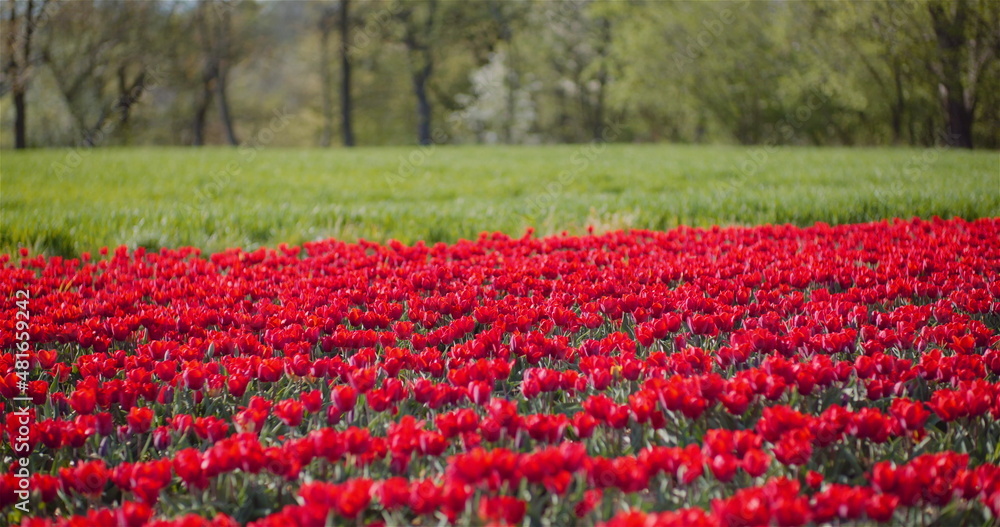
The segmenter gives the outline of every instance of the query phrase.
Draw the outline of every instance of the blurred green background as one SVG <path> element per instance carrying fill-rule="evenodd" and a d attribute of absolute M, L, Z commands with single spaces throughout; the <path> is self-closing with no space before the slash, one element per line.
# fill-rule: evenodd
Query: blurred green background
<path fill-rule="evenodd" d="M 0 46 L 0 146 L 16 145 L 15 122 L 23 122 L 23 146 L 263 144 L 273 146 L 374 145 L 448 143 L 550 144 L 583 142 L 603 137 L 610 125 L 618 128 L 613 141 L 729 144 L 962 146 L 1000 148 L 1000 3 L 995 0 L 741 0 L 737 1 L 451 0 L 338 0 L 304 1 L 218 0 L 4 0 L 0 31 L 8 36 Z M 260 137 L 277 112 L 287 115 L 291 124 L 269 137 Z"/>

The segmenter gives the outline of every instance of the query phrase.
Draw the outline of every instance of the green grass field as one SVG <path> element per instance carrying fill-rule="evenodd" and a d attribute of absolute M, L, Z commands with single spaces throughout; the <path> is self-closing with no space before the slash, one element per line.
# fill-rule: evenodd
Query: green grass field
<path fill-rule="evenodd" d="M 940 150 L 801 148 L 776 149 L 706 146 L 573 145 L 536 147 L 441 147 L 361 148 L 350 150 L 126 149 L 7 151 L 0 158 L 0 252 L 9 253 L 21 247 L 65 257 L 116 245 L 159 247 L 196 246 L 211 252 L 234 246 L 250 248 L 333 237 L 349 240 L 453 241 L 495 229 L 519 236 L 530 225 L 540 234 L 628 228 L 666 229 L 679 225 L 790 223 L 798 224 L 863 222 L 892 217 L 965 217 L 1000 216 L 1000 153 Z"/>

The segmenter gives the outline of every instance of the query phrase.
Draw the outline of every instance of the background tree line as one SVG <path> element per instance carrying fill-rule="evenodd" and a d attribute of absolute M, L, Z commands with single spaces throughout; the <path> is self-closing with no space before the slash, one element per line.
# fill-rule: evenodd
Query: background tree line
<path fill-rule="evenodd" d="M 292 124 L 270 142 L 275 145 L 375 145 L 415 143 L 538 143 L 581 142 L 600 138 L 613 126 L 620 141 L 725 142 L 745 144 L 928 145 L 944 142 L 959 147 L 1000 148 L 1000 2 L 992 0 L 785 1 L 781 0 L 699 1 L 476 0 L 344 0 L 289 2 L 235 0 L 118 1 L 114 0 L 3 0 L 0 69 L 0 144 L 5 147 L 60 146 L 240 144 L 251 140 L 276 114 L 289 115 Z"/>

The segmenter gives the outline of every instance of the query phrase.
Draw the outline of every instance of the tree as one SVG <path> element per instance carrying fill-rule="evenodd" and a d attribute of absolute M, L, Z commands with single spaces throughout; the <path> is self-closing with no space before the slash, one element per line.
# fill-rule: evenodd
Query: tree
<path fill-rule="evenodd" d="M 107 32 L 115 36 L 113 45 L 105 59 L 109 67 L 107 76 L 112 78 L 107 83 L 112 85 L 107 101 L 101 104 L 101 115 L 90 131 L 85 133 L 85 137 L 91 137 L 104 128 L 106 121 L 114 121 L 117 134 L 123 144 L 128 144 L 132 139 L 131 127 L 133 110 L 145 92 L 160 82 L 159 52 L 162 41 L 157 40 L 156 35 L 163 30 L 163 22 L 169 12 L 156 4 L 144 2 L 113 6 L 114 13 L 100 13 L 96 18 L 107 21 Z"/>
<path fill-rule="evenodd" d="M 603 136 L 608 112 L 608 95 L 612 82 L 612 16 L 615 6 L 588 1 L 568 0 L 552 0 L 538 5 L 543 6 L 526 14 L 528 28 L 523 31 L 524 47 L 539 51 L 525 58 L 527 75 L 536 79 L 540 87 L 538 91 L 539 125 L 549 140 L 560 142 L 582 142 Z"/>
<path fill-rule="evenodd" d="M 612 24 L 610 19 L 606 17 L 597 17 L 595 21 L 596 30 L 595 49 L 597 56 L 594 66 L 593 78 L 595 82 L 593 101 L 593 111 L 591 119 L 592 140 L 597 141 L 602 141 L 606 124 L 605 120 L 606 110 L 606 94 L 609 81 L 609 70 L 608 66 L 612 37 Z"/>
<path fill-rule="evenodd" d="M 522 27 L 526 21 L 530 5 L 522 2 L 510 2 L 498 0 L 489 0 L 486 4 L 495 29 L 493 38 L 494 44 L 500 44 L 504 45 L 503 56 L 505 95 L 505 111 L 502 126 L 501 142 L 510 143 L 514 140 L 515 133 L 514 129 L 517 125 L 519 110 L 519 95 L 522 91 L 521 64 L 519 49 L 516 44 L 515 37 L 518 28 Z"/>
<path fill-rule="evenodd" d="M 867 121 L 869 130 L 887 124 L 891 130 L 891 141 L 895 144 L 904 143 L 904 131 L 909 130 L 909 140 L 912 145 L 916 139 L 914 120 L 917 108 L 910 108 L 922 84 L 909 63 L 912 56 L 920 56 L 924 44 L 915 28 L 914 14 L 918 7 L 914 4 L 898 0 L 881 2 L 824 3 L 820 0 L 811 6 L 814 29 L 826 39 L 835 39 L 844 46 L 815 46 L 816 60 L 828 66 L 830 72 L 841 78 L 857 76 L 851 79 L 872 104 L 860 110 L 859 116 Z"/>
<path fill-rule="evenodd" d="M 57 87 L 75 124 L 76 135 L 83 137 L 83 142 L 92 144 L 90 131 L 98 127 L 107 117 L 106 97 L 115 67 L 112 58 L 121 42 L 121 35 L 117 34 L 119 24 L 111 21 L 112 17 L 119 17 L 123 11 L 92 1 L 80 1 L 69 5 L 63 9 L 51 20 L 52 37 L 42 44 L 42 57 L 52 73 Z"/>
<path fill-rule="evenodd" d="M 38 50 L 34 61 L 47 67 L 52 81 L 47 85 L 55 87 L 75 125 L 70 142 L 91 145 L 108 139 L 111 124 L 117 136 L 125 144 L 130 136 L 129 129 L 134 107 L 154 79 L 151 73 L 151 64 L 155 51 L 151 36 L 158 34 L 159 7 L 152 3 L 138 2 L 121 4 L 79 0 L 71 3 L 60 4 L 60 9 L 46 12 L 46 30 L 35 38 Z"/>
<path fill-rule="evenodd" d="M 320 9 L 318 28 L 320 35 L 320 46 L 319 67 L 321 79 L 321 101 L 322 127 L 320 145 L 325 148 L 331 146 L 333 133 L 333 102 L 332 87 L 333 83 L 329 52 L 329 39 L 333 31 L 336 14 L 336 9 L 332 6 L 323 4 Z"/>
<path fill-rule="evenodd" d="M 325 0 L 315 3 L 250 0 L 164 0 L 157 2 L 106 0 L 9 0 L 0 7 L 0 94 L 6 95 L 0 125 L 13 130 L 13 146 L 90 144 L 236 144 L 243 136 L 252 144 L 276 113 L 298 115 L 297 126 L 279 135 L 281 144 L 392 143 L 418 142 L 581 142 L 605 137 L 610 123 L 621 123 L 620 140 L 647 141 L 870 145 L 897 144 L 932 145 L 946 135 L 953 145 L 1000 148 L 1000 3 L 995 0 L 887 0 L 839 3 L 824 0 L 691 2 L 572 0 L 509 0 L 453 1 Z M 156 104 L 139 103 L 154 96 Z"/>
<path fill-rule="evenodd" d="M 352 119 L 351 74 L 352 67 L 351 63 L 349 43 L 351 21 L 350 16 L 350 0 L 341 0 L 340 16 L 339 20 L 341 43 L 340 47 L 341 69 L 341 105 L 343 136 L 343 145 L 351 148 L 355 143 Z"/>
<path fill-rule="evenodd" d="M 9 1 L 8 61 L 4 68 L 5 77 L 4 92 L 9 88 L 12 95 L 15 113 L 14 132 L 16 149 L 23 149 L 27 147 L 27 107 L 26 96 L 33 63 L 32 46 L 36 28 L 46 15 L 49 0 L 42 0 L 37 3 L 33 0 L 27 0 L 23 13 L 19 12 L 18 2 Z"/>
<path fill-rule="evenodd" d="M 438 0 L 428 0 L 417 4 L 408 4 L 397 12 L 396 17 L 402 25 L 401 41 L 406 47 L 410 63 L 410 72 L 413 90 L 416 100 L 418 144 L 429 145 L 432 141 L 431 123 L 432 119 L 432 109 L 428 91 L 428 84 L 434 69 L 434 58 L 432 45 L 438 25 Z"/>
<path fill-rule="evenodd" d="M 454 97 L 461 108 L 451 113 L 448 120 L 460 141 L 462 137 L 471 138 L 478 143 L 494 143 L 521 144 L 535 142 L 537 137 L 532 133 L 536 122 L 537 111 L 533 97 L 533 83 L 511 82 L 509 71 L 513 66 L 509 64 L 507 50 L 499 50 L 493 53 L 488 63 L 470 73 L 469 78 L 471 85 L 468 93 L 460 93 Z"/>
<path fill-rule="evenodd" d="M 353 22 L 351 17 L 350 0 L 340 0 L 336 6 L 324 5 L 321 9 L 318 25 L 320 36 L 320 61 L 323 128 L 320 142 L 322 147 L 329 147 L 332 141 L 333 131 L 333 78 L 330 66 L 329 41 L 336 22 L 340 37 L 339 51 L 341 75 L 339 89 L 340 96 L 342 140 L 344 146 L 351 147 L 355 145 L 352 116 L 353 104 L 351 89 L 352 66 L 350 40 L 350 30 Z"/>
<path fill-rule="evenodd" d="M 228 0 L 200 0 L 193 15 L 198 31 L 203 57 L 203 64 L 201 76 L 201 94 L 196 103 L 193 127 L 193 143 L 197 146 L 204 145 L 204 132 L 208 111 L 214 96 L 218 103 L 219 116 L 223 126 L 227 142 L 234 146 L 239 143 L 233 123 L 228 94 L 228 79 L 230 69 L 237 58 L 232 41 L 232 12 L 235 6 L 230 4 Z M 209 15 L 210 7 L 214 13 Z"/>
<path fill-rule="evenodd" d="M 999 41 L 995 2 L 985 0 L 975 7 L 969 0 L 942 1 L 936 0 L 927 4 L 937 45 L 937 49 L 930 62 L 930 67 L 937 79 L 948 128 L 947 141 L 949 145 L 965 148 L 973 148 L 973 127 L 978 99 L 978 91 L 984 81 L 983 72 L 988 63 L 996 59 Z"/>

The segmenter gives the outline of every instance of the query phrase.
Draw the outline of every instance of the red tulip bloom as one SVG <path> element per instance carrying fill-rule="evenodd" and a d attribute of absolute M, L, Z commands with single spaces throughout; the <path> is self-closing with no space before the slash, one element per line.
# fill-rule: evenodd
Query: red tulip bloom
<path fill-rule="evenodd" d="M 151 426 L 154 415 L 152 409 L 145 407 L 133 407 L 129 412 L 126 418 L 130 432 L 139 434 L 148 432 Z"/>
<path fill-rule="evenodd" d="M 159 362 L 155 365 L 154 370 L 155 375 L 161 380 L 168 383 L 175 378 L 177 369 L 177 362 L 172 360 Z"/>
<path fill-rule="evenodd" d="M 140 527 L 146 524 L 153 515 L 151 507 L 145 503 L 138 503 L 125 501 L 122 505 L 117 514 L 119 520 L 111 524 L 120 525 L 127 527 Z"/>
<path fill-rule="evenodd" d="M 779 527 L 795 527 L 806 525 L 809 521 L 811 516 L 808 504 L 804 497 L 794 496 L 796 497 L 780 497 L 773 499 L 770 506 L 774 521 Z"/>
<path fill-rule="evenodd" d="M 968 409 L 964 398 L 958 391 L 939 391 L 933 392 L 929 405 L 942 420 L 949 422 L 968 415 Z"/>
<path fill-rule="evenodd" d="M 333 387 L 331 396 L 334 404 L 343 414 L 354 409 L 357 399 L 357 392 L 354 387 L 343 385 Z"/>
<path fill-rule="evenodd" d="M 96 406 L 96 393 L 93 389 L 84 388 L 73 391 L 69 399 L 69 403 L 73 410 L 82 415 L 91 414 L 94 410 Z"/>
<path fill-rule="evenodd" d="M 577 518 L 583 518 L 596 508 L 603 498 L 603 491 L 600 489 L 592 489 L 584 492 L 583 499 L 574 506 L 574 513 Z"/>
<path fill-rule="evenodd" d="M 875 494 L 869 498 L 865 506 L 865 511 L 868 517 L 878 522 L 890 522 L 899 503 L 899 498 L 895 496 L 883 494 Z"/>
<path fill-rule="evenodd" d="M 815 471 L 809 470 L 805 477 L 806 484 L 813 489 L 819 489 L 822 484 L 824 480 L 823 475 Z"/>
<path fill-rule="evenodd" d="M 771 518 L 771 512 L 769 506 L 769 502 L 762 489 L 756 488 L 740 489 L 731 498 L 712 501 L 712 509 L 722 525 L 737 525 L 756 526 L 769 525 Z"/>
<path fill-rule="evenodd" d="M 242 397 L 245 393 L 249 383 L 250 377 L 243 375 L 231 374 L 226 379 L 226 386 L 230 394 L 231 394 L 235 397 Z"/>
<path fill-rule="evenodd" d="M 172 439 L 169 430 L 166 426 L 160 426 L 155 429 L 153 433 L 153 445 L 158 450 L 166 450 L 171 445 Z"/>
<path fill-rule="evenodd" d="M 199 363 L 188 363 L 183 370 L 182 377 L 183 385 L 189 389 L 194 391 L 198 391 L 204 386 L 206 377 L 206 372 L 203 365 Z"/>
<path fill-rule="evenodd" d="M 486 521 L 503 521 L 509 524 L 518 524 L 523 520 L 527 507 L 525 502 L 516 498 L 508 496 L 499 496 L 495 497 L 484 497 L 479 500 L 478 515 L 481 520 Z"/>
<path fill-rule="evenodd" d="M 277 381 L 282 377 L 284 370 L 284 362 L 279 358 L 264 359 L 257 368 L 257 378 L 262 382 L 268 383 Z"/>
<path fill-rule="evenodd" d="M 767 471 L 771 464 L 772 458 L 762 450 L 754 449 L 747 452 L 744 456 L 741 463 L 743 470 L 753 477 L 757 477 L 762 475 Z"/>
<path fill-rule="evenodd" d="M 735 475 L 737 467 L 737 458 L 730 454 L 716 454 L 710 458 L 709 466 L 716 479 L 725 483 L 731 481 Z"/>
<path fill-rule="evenodd" d="M 312 391 L 306 392 L 300 395 L 300 399 L 306 410 L 312 413 L 318 412 L 322 406 L 322 395 L 317 389 Z"/>
<path fill-rule="evenodd" d="M 274 412 L 276 416 L 288 426 L 295 427 L 302 423 L 303 418 L 304 406 L 300 401 L 288 399 L 280 402 L 274 407 Z"/>
<path fill-rule="evenodd" d="M 788 465 L 801 465 L 806 463 L 810 459 L 813 450 L 810 433 L 805 429 L 799 429 L 789 433 L 782 439 L 777 442 L 772 450 L 775 457 L 779 462 Z"/>
<path fill-rule="evenodd" d="M 41 502 L 46 503 L 54 501 L 58 496 L 58 492 L 62 487 L 60 479 L 54 476 L 46 474 L 34 474 L 31 480 L 31 486 L 38 494 Z"/>
<path fill-rule="evenodd" d="M 63 487 L 71 489 L 80 494 L 97 495 L 101 494 L 110 476 L 109 472 L 103 461 L 98 460 L 81 463 L 73 467 L 59 469 L 60 476 L 63 482 Z"/>
<path fill-rule="evenodd" d="M 110 413 L 102 412 L 95 415 L 95 429 L 98 434 L 102 436 L 109 436 L 114 430 L 114 424 L 113 417 Z"/>
<path fill-rule="evenodd" d="M 409 506 L 413 513 L 417 515 L 431 514 L 437 510 L 443 502 L 442 489 L 429 480 L 423 480 L 412 483 L 410 487 Z"/>
<path fill-rule="evenodd" d="M 368 368 L 364 369 L 356 369 L 351 372 L 348 379 L 351 387 L 353 387 L 359 393 L 365 393 L 372 389 L 374 385 L 377 371 L 373 368 Z"/>
<path fill-rule="evenodd" d="M 41 405 L 45 403 L 48 398 L 49 384 L 46 380 L 36 380 L 28 382 L 28 388 L 24 395 L 31 398 L 34 405 Z"/>
<path fill-rule="evenodd" d="M 409 500 L 410 492 L 409 483 L 407 479 L 400 477 L 394 477 L 383 481 L 375 485 L 374 495 L 379 501 L 384 509 L 389 510 L 396 510 L 406 506 Z"/>
<path fill-rule="evenodd" d="M 370 492 L 372 485 L 372 481 L 365 479 L 351 479 L 339 487 L 336 505 L 337 513 L 346 518 L 352 519 L 356 517 L 369 506 L 371 496 Z"/>
<path fill-rule="evenodd" d="M 208 480 L 202 468 L 202 455 L 197 449 L 191 448 L 178 451 L 174 456 L 173 463 L 174 472 L 180 477 L 183 482 L 189 486 L 199 488 L 203 488 L 207 486 Z"/>

